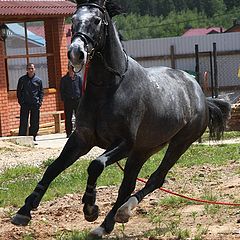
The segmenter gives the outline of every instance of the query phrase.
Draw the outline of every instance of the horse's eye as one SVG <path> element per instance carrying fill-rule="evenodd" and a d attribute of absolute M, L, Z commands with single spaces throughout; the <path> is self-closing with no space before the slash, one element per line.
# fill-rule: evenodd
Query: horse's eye
<path fill-rule="evenodd" d="M 97 25 L 101 22 L 101 18 L 97 18 L 94 20 L 94 24 Z"/>

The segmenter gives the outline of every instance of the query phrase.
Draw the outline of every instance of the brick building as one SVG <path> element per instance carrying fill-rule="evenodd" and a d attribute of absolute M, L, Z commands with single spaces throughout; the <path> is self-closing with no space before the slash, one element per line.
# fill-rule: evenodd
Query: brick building
<path fill-rule="evenodd" d="M 43 80 L 45 94 L 41 112 L 48 112 L 62 109 L 62 104 L 59 96 L 59 84 L 60 78 L 67 72 L 67 46 L 66 33 L 64 29 L 65 17 L 72 15 L 76 8 L 75 4 L 69 1 L 61 0 L 0 0 L 0 92 L 0 136 L 6 136 L 10 135 L 12 129 L 18 128 L 19 122 L 19 107 L 16 96 L 16 89 L 18 78 L 27 72 L 25 67 L 28 62 L 33 62 L 36 67 L 36 74 L 40 76 Z M 44 36 L 42 37 L 31 32 L 31 27 L 41 26 L 44 30 Z M 53 121 L 52 116 L 43 114 L 40 120 L 40 124 Z"/>

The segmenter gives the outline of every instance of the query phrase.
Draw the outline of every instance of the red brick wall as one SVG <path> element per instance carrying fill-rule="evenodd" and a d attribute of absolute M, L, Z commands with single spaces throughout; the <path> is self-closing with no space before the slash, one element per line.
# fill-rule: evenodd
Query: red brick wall
<path fill-rule="evenodd" d="M 64 24 L 65 26 L 64 20 L 63 18 L 59 18 L 57 19 L 53 19 L 50 21 L 46 21 L 45 24 L 45 31 L 47 46 L 47 51 L 49 52 L 53 52 L 55 57 L 53 58 L 49 57 L 48 62 L 49 76 L 49 80 L 50 86 L 54 86 L 55 87 L 57 91 L 56 98 L 56 105 L 57 109 L 63 109 L 63 106 L 60 100 L 60 80 L 63 75 L 67 72 L 68 59 L 67 58 L 67 43 L 66 34 L 64 30 Z"/>
<path fill-rule="evenodd" d="M 48 56 L 48 65 L 49 89 L 45 89 L 45 93 L 42 107 L 41 108 L 41 112 L 46 112 L 58 110 L 63 110 L 63 105 L 60 99 L 59 89 L 61 77 L 66 73 L 68 60 L 67 57 L 67 47 L 66 36 L 64 30 L 64 18 L 58 18 L 56 19 L 49 19 L 45 21 L 45 32 L 47 47 L 47 53 L 53 53 L 53 56 Z M 4 50 L 4 46 L 2 41 L 0 41 L 0 136 L 9 136 L 12 129 L 17 129 L 19 125 L 19 112 L 20 108 L 18 104 L 16 95 L 16 91 L 7 91 L 7 82 L 5 69 Z M 50 115 L 40 116 L 40 124 L 48 122 L 53 122 L 53 117 Z"/>
<path fill-rule="evenodd" d="M 0 41 L 0 132 L 1 136 L 6 136 L 8 133 L 10 129 L 9 120 L 9 109 L 8 102 L 7 84 L 5 68 L 5 61 L 4 59 L 5 53 L 3 41 Z"/>
<path fill-rule="evenodd" d="M 9 117 L 8 121 L 9 127 L 10 128 L 8 133 L 6 135 L 10 135 L 10 131 L 14 130 L 15 133 L 17 128 L 18 130 L 19 124 L 20 107 L 17 101 L 16 91 L 10 91 L 8 95 Z M 43 103 L 41 109 L 40 108 L 41 113 L 43 112 L 48 112 L 55 111 L 56 109 L 56 90 L 52 89 L 52 90 L 45 89 Z M 52 116 L 51 115 L 41 116 L 41 114 L 40 115 L 40 124 L 42 124 L 48 122 L 53 122 L 54 120 Z"/>

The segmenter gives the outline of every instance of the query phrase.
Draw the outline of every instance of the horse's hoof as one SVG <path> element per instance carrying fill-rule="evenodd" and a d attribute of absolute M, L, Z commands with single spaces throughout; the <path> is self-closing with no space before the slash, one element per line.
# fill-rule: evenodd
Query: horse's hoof
<path fill-rule="evenodd" d="M 96 205 L 92 206 L 88 206 L 85 204 L 83 209 L 84 215 L 85 220 L 89 222 L 93 222 L 94 221 L 98 218 L 99 214 L 99 207 Z"/>
<path fill-rule="evenodd" d="M 19 214 L 17 214 L 12 218 L 11 222 L 12 224 L 20 226 L 27 226 L 31 219 L 31 217 Z"/>
<path fill-rule="evenodd" d="M 126 215 L 126 213 L 122 211 L 118 211 L 116 215 L 115 214 L 115 218 L 114 218 L 116 222 L 121 223 L 127 223 L 129 221 L 130 215 Z"/>
<path fill-rule="evenodd" d="M 95 239 L 93 240 L 98 239 L 103 239 L 101 238 L 107 234 L 103 227 L 99 226 L 101 227 L 98 227 L 91 231 L 88 236 L 90 239 Z"/>
<path fill-rule="evenodd" d="M 137 207 L 138 202 L 137 198 L 134 196 L 133 196 L 129 198 L 127 202 L 122 205 L 117 211 L 114 218 L 115 218 L 115 221 L 119 223 L 124 223 L 128 222 L 130 217 L 132 216 L 132 214 L 131 210 L 132 210 Z"/>

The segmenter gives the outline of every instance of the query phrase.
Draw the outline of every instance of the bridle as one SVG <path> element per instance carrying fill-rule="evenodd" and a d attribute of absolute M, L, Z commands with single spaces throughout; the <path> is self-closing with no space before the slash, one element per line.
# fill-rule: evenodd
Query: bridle
<path fill-rule="evenodd" d="M 77 32 L 75 33 L 74 33 L 71 39 L 71 41 L 72 43 L 75 38 L 79 37 L 82 39 L 86 46 L 88 46 L 88 42 L 90 42 L 92 44 L 94 50 L 95 49 L 96 49 L 101 41 L 101 35 L 99 35 L 98 39 L 94 40 L 89 34 L 82 32 Z M 101 25 L 101 29 L 103 26 L 105 34 L 102 35 L 106 36 L 106 35 L 107 30 L 106 27 L 108 24 L 106 12 L 105 3 L 105 1 L 103 7 L 97 4 L 93 3 L 86 3 L 78 5 L 77 8 L 76 12 L 74 13 L 75 15 L 79 8 L 86 6 L 94 7 L 99 9 L 103 14 L 102 22 Z M 88 53 L 89 54 L 90 54 L 89 50 Z M 91 55 L 93 55 L 92 52 Z"/>
<path fill-rule="evenodd" d="M 118 71 L 109 66 L 102 54 L 101 51 L 105 50 L 104 49 L 104 44 L 103 45 L 103 46 L 100 45 L 101 43 L 105 43 L 107 35 L 107 28 L 108 24 L 107 15 L 105 4 L 106 4 L 106 0 L 105 0 L 103 4 L 103 6 L 101 6 L 95 3 L 86 3 L 78 5 L 75 13 L 77 12 L 80 7 L 88 6 L 98 8 L 103 14 L 101 25 L 101 28 L 103 28 L 103 33 L 104 39 L 102 39 L 101 33 L 95 41 L 89 34 L 82 32 L 75 32 L 71 38 L 71 42 L 73 42 L 75 38 L 81 38 L 83 42 L 84 42 L 87 49 L 87 59 L 86 61 L 84 75 L 82 89 L 82 96 L 84 93 L 86 88 L 87 76 L 91 61 L 95 55 L 99 56 L 104 65 L 105 68 L 110 72 L 117 76 L 118 76 L 122 81 L 128 69 L 128 56 L 125 51 L 126 50 L 123 50 L 125 55 L 126 61 L 125 71 L 122 74 Z M 93 46 L 91 50 L 89 50 L 89 41 Z M 83 69 L 81 69 L 77 72 L 79 72 Z M 97 51 L 95 50 L 98 49 Z"/>

